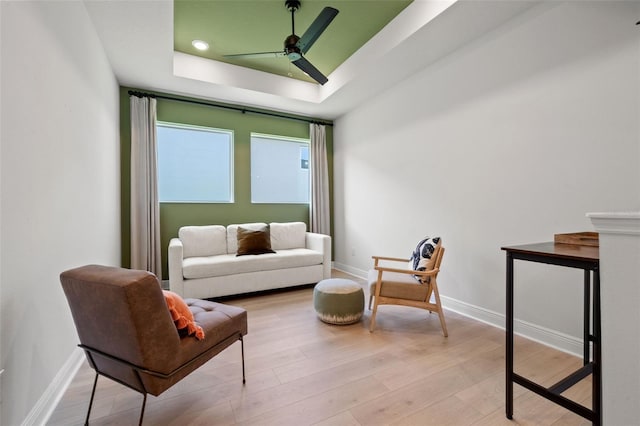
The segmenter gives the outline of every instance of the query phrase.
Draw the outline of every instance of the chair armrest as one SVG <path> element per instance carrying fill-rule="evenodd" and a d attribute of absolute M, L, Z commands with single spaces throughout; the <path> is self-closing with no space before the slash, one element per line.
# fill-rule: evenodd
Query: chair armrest
<path fill-rule="evenodd" d="M 378 269 L 377 268 L 380 260 L 386 261 L 403 262 L 408 263 L 410 259 L 398 258 L 394 257 L 376 256 L 371 256 L 374 260 L 374 268 Z"/>
<path fill-rule="evenodd" d="M 179 238 L 171 238 L 168 249 L 168 258 L 169 282 L 170 290 L 182 296 L 184 295 L 184 282 L 182 262 L 183 262 L 183 244 Z"/>
<path fill-rule="evenodd" d="M 310 232 L 306 232 L 306 248 L 312 250 L 317 251 L 323 254 L 323 279 L 331 278 L 331 237 L 328 235 Z"/>
<path fill-rule="evenodd" d="M 411 259 L 401 258 L 392 257 L 378 256 L 372 256 L 373 259 L 376 260 L 396 261 L 401 262 L 409 262 L 410 260 Z"/>
<path fill-rule="evenodd" d="M 405 274 L 417 276 L 427 277 L 437 275 L 440 269 L 436 268 L 431 270 L 419 271 L 408 269 L 391 268 L 385 267 L 377 266 L 373 268 L 379 271 L 388 272 L 392 272 Z"/>

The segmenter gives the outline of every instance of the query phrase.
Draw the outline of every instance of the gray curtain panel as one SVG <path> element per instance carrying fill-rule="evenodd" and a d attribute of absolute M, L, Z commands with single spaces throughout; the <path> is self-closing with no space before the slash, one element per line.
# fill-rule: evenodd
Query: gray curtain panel
<path fill-rule="evenodd" d="M 149 271 L 162 278 L 161 266 L 159 205 L 157 177 L 156 98 L 138 97 L 133 94 L 130 98 L 131 120 L 131 268 Z"/>
<path fill-rule="evenodd" d="M 330 235 L 330 218 L 328 169 L 326 149 L 326 130 L 324 125 L 310 123 L 310 158 L 311 188 L 310 219 L 310 231 L 323 234 Z"/>

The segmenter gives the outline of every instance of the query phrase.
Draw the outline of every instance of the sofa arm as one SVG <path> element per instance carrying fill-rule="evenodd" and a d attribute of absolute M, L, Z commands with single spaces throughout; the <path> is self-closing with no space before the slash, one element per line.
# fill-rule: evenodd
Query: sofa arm
<path fill-rule="evenodd" d="M 168 258 L 169 282 L 170 290 L 182 296 L 184 295 L 184 282 L 182 264 L 183 266 L 183 244 L 179 238 L 171 238 L 168 249 Z"/>
<path fill-rule="evenodd" d="M 332 258 L 331 251 L 331 237 L 328 235 L 316 233 L 306 232 L 306 248 L 323 253 L 323 279 L 331 278 L 331 262 Z"/>

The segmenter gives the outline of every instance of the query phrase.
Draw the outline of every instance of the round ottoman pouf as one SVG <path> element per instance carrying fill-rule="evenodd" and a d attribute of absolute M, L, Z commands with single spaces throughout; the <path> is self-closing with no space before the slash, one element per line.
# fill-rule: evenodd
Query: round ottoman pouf
<path fill-rule="evenodd" d="M 333 278 L 320 281 L 314 288 L 314 307 L 320 320 L 327 323 L 343 325 L 357 322 L 362 318 L 364 307 L 364 293 L 362 287 L 353 281 L 346 279 Z"/>

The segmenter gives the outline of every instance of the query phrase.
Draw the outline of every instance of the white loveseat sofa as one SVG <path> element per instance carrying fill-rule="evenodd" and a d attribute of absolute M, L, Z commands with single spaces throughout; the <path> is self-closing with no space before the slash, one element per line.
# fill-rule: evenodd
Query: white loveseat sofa
<path fill-rule="evenodd" d="M 331 239 L 328 235 L 306 232 L 306 224 L 302 222 L 269 223 L 272 253 L 236 256 L 238 227 L 252 229 L 267 225 L 263 223 L 236 224 L 225 227 L 220 225 L 198 226 L 186 226 L 179 229 L 178 238 L 171 239 L 168 250 L 169 289 L 187 298 L 208 298 L 266 290 L 315 283 L 331 276 Z"/>

